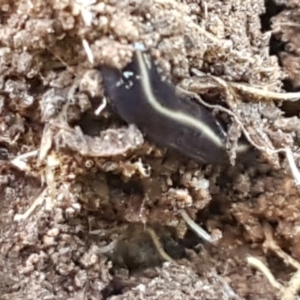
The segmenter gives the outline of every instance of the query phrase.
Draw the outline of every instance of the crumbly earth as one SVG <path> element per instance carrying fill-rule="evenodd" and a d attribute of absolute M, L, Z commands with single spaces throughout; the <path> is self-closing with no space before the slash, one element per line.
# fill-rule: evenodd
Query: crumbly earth
<path fill-rule="evenodd" d="M 166 0 L 49 0 L 0 0 L 0 281 L 0 300 L 27 299 L 290 299 L 296 299 L 299 288 L 300 233 L 299 229 L 300 209 L 299 192 L 284 152 L 277 153 L 266 150 L 287 147 L 292 150 L 296 166 L 300 162 L 299 149 L 300 131 L 299 104 L 234 89 L 232 82 L 276 93 L 299 89 L 299 1 L 227 0 L 186 1 Z M 131 60 L 135 42 L 142 43 L 155 59 L 162 73 L 177 86 L 201 96 L 206 103 L 225 106 L 234 116 L 218 112 L 227 127 L 232 165 L 204 165 L 153 144 L 135 126 L 126 124 L 121 120 L 104 94 L 101 74 L 96 67 L 104 63 L 121 69 Z M 222 237 L 215 245 L 206 244 L 190 230 L 180 214 L 182 209 L 208 232 Z M 235 158 L 236 143 L 242 133 L 241 124 L 259 150 L 247 159 Z M 258 258 L 272 273 L 277 283 L 272 285 L 262 271 L 246 263 L 248 257 Z M 285 50 L 274 51 L 274 42 L 287 44 Z M 38 204 L 33 212 L 28 211 L 34 202 Z"/>

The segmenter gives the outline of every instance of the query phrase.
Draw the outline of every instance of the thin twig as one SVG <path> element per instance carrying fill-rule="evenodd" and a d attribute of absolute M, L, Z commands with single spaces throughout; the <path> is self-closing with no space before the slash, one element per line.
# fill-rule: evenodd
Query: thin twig
<path fill-rule="evenodd" d="M 100 115 L 101 112 L 105 109 L 107 105 L 107 101 L 105 97 L 104 96 L 102 102 L 95 111 L 95 115 Z"/>
<path fill-rule="evenodd" d="M 282 300 L 286 300 L 295 299 L 300 289 L 300 269 L 298 269 L 298 270 L 292 277 L 289 282 L 287 287 L 282 291 Z"/>
<path fill-rule="evenodd" d="M 94 64 L 94 57 L 91 49 L 86 39 L 83 39 L 82 42 L 83 47 L 87 55 L 88 59 L 91 64 Z"/>
<path fill-rule="evenodd" d="M 245 83 L 232 82 L 226 81 L 223 79 L 219 77 L 208 74 L 206 74 L 199 70 L 194 68 L 190 69 L 196 76 L 200 77 L 207 76 L 213 79 L 227 89 L 228 86 L 230 86 L 237 89 L 250 94 L 255 95 L 261 98 L 267 98 L 277 100 L 290 101 L 295 102 L 293 101 L 298 101 L 300 98 L 300 92 L 289 92 L 291 93 L 283 92 L 275 92 L 259 88 L 253 87 Z"/>
<path fill-rule="evenodd" d="M 152 228 L 147 227 L 146 230 L 149 233 L 158 252 L 163 259 L 172 263 L 176 264 L 176 263 L 164 250 L 159 240 L 159 238 L 155 232 Z"/>
<path fill-rule="evenodd" d="M 267 250 L 271 250 L 272 251 L 279 257 L 288 265 L 293 266 L 296 270 L 300 270 L 300 263 L 293 258 L 282 250 L 279 246 L 274 239 L 273 235 L 273 231 L 272 228 L 269 223 L 265 222 L 263 225 L 263 230 L 265 235 L 265 239 L 264 246 Z"/>
<path fill-rule="evenodd" d="M 47 188 L 45 188 L 42 193 L 39 194 L 39 195 L 32 204 L 26 212 L 22 214 L 15 214 L 14 219 L 14 221 L 19 221 L 27 219 L 33 212 L 37 207 L 42 205 L 44 203 L 47 192 Z"/>
<path fill-rule="evenodd" d="M 272 286 L 279 290 L 280 294 L 280 299 L 285 300 L 294 300 L 297 298 L 296 296 L 300 289 L 300 270 L 299 270 L 294 274 L 286 287 L 280 284 L 275 278 L 268 267 L 263 264 L 260 260 L 254 257 L 247 257 L 247 261 L 250 266 L 258 270 L 262 273 L 264 274 L 264 275 Z"/>
<path fill-rule="evenodd" d="M 37 156 L 38 152 L 38 150 L 34 150 L 20 155 L 16 157 L 12 160 L 11 161 L 12 164 L 18 168 L 23 171 L 30 171 L 30 168 L 27 163 L 26 160 L 29 158 Z"/>
<path fill-rule="evenodd" d="M 208 233 L 202 228 L 193 221 L 189 216 L 185 210 L 181 210 L 180 213 L 182 217 L 188 225 L 199 237 L 208 242 L 211 243 L 215 242 L 209 233 Z"/>
<path fill-rule="evenodd" d="M 293 267 L 297 270 L 290 280 L 287 286 L 281 288 L 281 299 L 284 300 L 295 300 L 297 295 L 300 290 L 300 263 L 293 258 L 282 250 L 279 246 L 274 239 L 273 234 L 273 230 L 269 223 L 265 222 L 263 225 L 264 235 L 265 233 L 265 239 L 266 239 L 263 245 L 267 250 L 271 250 L 272 251 L 285 262 L 288 266 L 292 266 Z"/>
<path fill-rule="evenodd" d="M 248 85 L 241 83 L 232 82 L 228 82 L 229 85 L 242 91 L 245 92 L 264 98 L 268 98 L 276 100 L 293 101 L 291 102 L 298 101 L 300 98 L 300 92 L 281 93 L 277 92 L 270 91 L 258 88 L 252 87 Z"/>
<path fill-rule="evenodd" d="M 252 267 L 258 270 L 262 273 L 264 274 L 264 275 L 272 286 L 279 290 L 282 290 L 283 286 L 277 281 L 267 266 L 266 266 L 257 258 L 250 256 L 248 257 L 247 258 L 247 263 Z"/>

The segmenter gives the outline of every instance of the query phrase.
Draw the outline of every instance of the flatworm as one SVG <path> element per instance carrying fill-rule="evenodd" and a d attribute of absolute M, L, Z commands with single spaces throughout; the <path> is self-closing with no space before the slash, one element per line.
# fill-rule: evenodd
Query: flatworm
<path fill-rule="evenodd" d="M 224 144 L 226 134 L 217 120 L 209 111 L 191 99 L 180 97 L 176 94 L 175 86 L 168 82 L 163 80 L 160 75 L 150 56 L 139 50 L 135 50 L 132 61 L 121 71 L 108 66 L 100 66 L 101 70 L 106 94 L 116 108 L 121 118 L 129 124 L 135 124 L 146 136 L 149 140 L 154 142 L 160 146 L 174 149 L 193 159 L 206 163 L 226 163 L 229 159 Z"/>

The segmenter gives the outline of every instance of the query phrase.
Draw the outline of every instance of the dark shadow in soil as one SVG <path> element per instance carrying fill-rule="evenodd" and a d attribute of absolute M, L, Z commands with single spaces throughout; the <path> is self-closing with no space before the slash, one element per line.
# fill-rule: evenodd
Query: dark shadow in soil
<path fill-rule="evenodd" d="M 276 5 L 275 0 L 265 0 L 266 12 L 260 16 L 262 29 L 262 32 L 266 32 L 271 30 L 272 18 L 288 8 L 283 5 Z M 270 41 L 270 52 L 269 50 L 270 55 L 273 55 L 277 56 L 280 67 L 284 67 L 280 56 L 280 53 L 284 52 L 288 52 L 286 48 L 287 43 L 282 41 L 276 37 L 272 34 Z M 292 102 L 283 102 L 281 109 L 285 112 L 287 117 L 293 116 L 299 113 L 300 110 L 299 101 L 291 103 Z M 288 92 L 295 92 L 299 91 L 299 88 L 295 88 L 290 78 L 286 78 L 288 79 L 283 80 L 283 89 Z"/>
<path fill-rule="evenodd" d="M 264 3 L 265 1 L 266 12 L 260 16 L 262 29 L 261 27 L 262 32 L 270 31 L 271 29 L 271 19 L 278 14 L 283 10 L 285 9 L 285 6 L 277 6 L 274 0 L 265 0 Z"/>

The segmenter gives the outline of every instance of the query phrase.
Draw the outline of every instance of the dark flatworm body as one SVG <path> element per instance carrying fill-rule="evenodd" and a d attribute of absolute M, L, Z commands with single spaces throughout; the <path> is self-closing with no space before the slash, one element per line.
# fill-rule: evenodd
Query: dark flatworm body
<path fill-rule="evenodd" d="M 153 63 L 152 58 L 140 51 L 135 51 L 133 59 L 122 71 L 106 66 L 101 66 L 100 69 L 102 73 L 106 95 L 111 99 L 119 114 L 127 123 L 134 124 L 152 141 L 163 147 L 172 148 L 196 160 L 206 163 L 224 163 L 228 162 L 228 156 L 224 146 L 224 140 L 226 135 L 221 126 L 213 115 L 203 107 L 190 99 L 182 98 L 177 95 L 175 88 L 171 83 L 162 80 L 160 75 L 156 67 Z"/>

